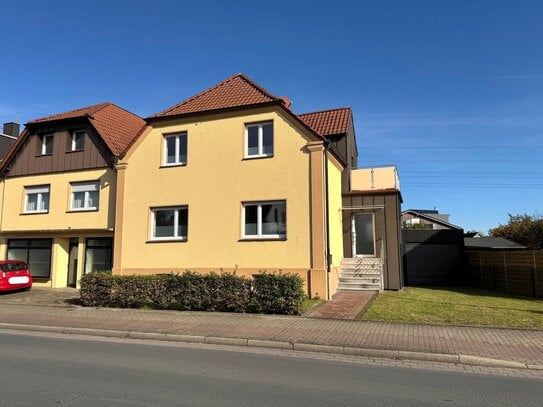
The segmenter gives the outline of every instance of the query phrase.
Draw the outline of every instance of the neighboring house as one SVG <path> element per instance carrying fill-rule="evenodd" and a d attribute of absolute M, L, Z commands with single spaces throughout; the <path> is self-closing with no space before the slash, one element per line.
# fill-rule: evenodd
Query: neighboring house
<path fill-rule="evenodd" d="M 182 102 L 146 119 L 148 126 L 130 147 L 118 164 L 118 181 L 113 273 L 121 274 L 143 274 L 194 271 L 199 272 L 226 271 L 249 277 L 261 271 L 292 273 L 302 276 L 310 295 L 328 299 L 337 291 L 345 255 L 344 234 L 351 230 L 350 213 L 345 211 L 342 195 L 349 194 L 350 171 L 357 158 L 351 109 L 338 109 L 301 115 L 293 113 L 287 98 L 276 97 L 243 75 L 238 74 Z M 376 285 L 382 285 L 382 271 L 379 267 Z M 357 254 L 376 257 L 375 251 Z M 353 288 L 364 288 L 360 282 Z M 349 248 L 347 257 L 354 257 Z M 375 239 L 373 232 L 368 239 Z"/>
<path fill-rule="evenodd" d="M 83 273 L 111 268 L 115 213 L 115 203 L 117 176 L 114 167 L 116 160 L 146 123 L 141 118 L 110 103 L 96 105 L 30 121 L 0 167 L 3 184 L 3 207 L 0 229 L 0 258 L 21 259 L 27 261 L 37 284 L 55 287 L 75 286 Z"/>
<path fill-rule="evenodd" d="M 0 161 L 3 160 L 9 151 L 16 142 L 19 135 L 20 128 L 18 123 L 9 122 L 11 123 L 3 123 L 3 131 L 0 135 Z"/>
<path fill-rule="evenodd" d="M 436 230 L 447 229 L 454 229 L 461 228 L 448 222 L 450 214 L 441 214 L 436 210 L 431 210 L 409 209 L 401 212 L 401 216 L 402 228 L 407 229 L 432 229 Z"/>
<path fill-rule="evenodd" d="M 485 237 L 464 237 L 464 244 L 465 250 L 475 250 L 473 251 L 482 250 L 520 250 L 527 249 L 527 247 L 510 240 L 500 237 L 483 236 Z"/>

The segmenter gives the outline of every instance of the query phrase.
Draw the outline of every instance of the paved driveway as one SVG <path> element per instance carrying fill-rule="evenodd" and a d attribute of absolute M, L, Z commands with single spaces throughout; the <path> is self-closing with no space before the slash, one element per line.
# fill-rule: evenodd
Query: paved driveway
<path fill-rule="evenodd" d="M 18 292 L 0 292 L 0 305 L 4 304 L 17 305 L 15 304 L 26 305 L 46 306 L 69 307 L 73 307 L 78 304 L 79 296 L 79 291 L 72 288 L 58 288 L 54 289 L 50 288 L 41 288 L 33 287 L 30 291 Z"/>

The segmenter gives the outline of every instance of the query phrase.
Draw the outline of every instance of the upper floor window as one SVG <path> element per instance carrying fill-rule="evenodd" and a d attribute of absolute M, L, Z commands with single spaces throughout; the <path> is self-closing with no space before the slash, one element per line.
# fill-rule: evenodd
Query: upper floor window
<path fill-rule="evenodd" d="M 81 130 L 77 130 L 79 131 L 74 131 L 71 136 L 71 151 L 82 151 L 84 148 L 85 136 L 85 132 Z"/>
<path fill-rule="evenodd" d="M 186 240 L 188 231 L 188 206 L 180 206 L 178 207 L 164 207 L 151 209 L 152 218 L 151 221 L 151 240 Z"/>
<path fill-rule="evenodd" d="M 246 127 L 245 158 L 251 158 L 268 157 L 273 156 L 274 151 L 273 142 L 273 122 L 267 122 L 263 123 L 247 124 Z"/>
<path fill-rule="evenodd" d="M 164 135 L 164 139 L 163 162 L 163 166 L 184 165 L 187 163 L 187 132 L 181 133 Z"/>
<path fill-rule="evenodd" d="M 92 210 L 99 210 L 99 181 L 91 182 L 72 183 L 71 186 L 72 191 L 71 194 L 71 210 L 77 211 Z"/>
<path fill-rule="evenodd" d="M 53 135 L 51 134 L 46 134 L 41 137 L 41 154 L 44 155 L 52 154 L 53 152 Z"/>
<path fill-rule="evenodd" d="M 25 187 L 25 192 L 24 213 L 46 213 L 49 211 L 50 191 L 50 185 L 39 186 Z"/>
<path fill-rule="evenodd" d="M 274 238 L 278 239 L 286 237 L 286 201 L 277 201 L 271 202 L 267 202 L 249 202 L 243 204 L 243 238 Z"/>

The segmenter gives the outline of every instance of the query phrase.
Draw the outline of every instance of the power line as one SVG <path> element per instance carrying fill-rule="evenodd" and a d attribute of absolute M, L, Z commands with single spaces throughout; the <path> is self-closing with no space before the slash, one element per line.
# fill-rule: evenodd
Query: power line
<path fill-rule="evenodd" d="M 361 147 L 361 150 L 410 150 L 429 149 L 433 150 L 444 149 L 522 149 L 543 148 L 543 146 L 539 145 L 533 146 L 412 146 L 390 147 Z"/>
<path fill-rule="evenodd" d="M 425 177 L 430 178 L 450 178 L 473 179 L 497 179 L 495 180 L 504 179 L 518 179 L 520 177 L 512 176 L 468 176 L 462 175 L 464 176 L 450 175 L 424 175 Z M 407 178 L 416 178 L 420 179 L 422 176 L 412 175 L 404 175 L 400 174 L 400 179 Z M 543 176 L 524 176 L 519 179 L 542 179 L 543 179 Z"/>

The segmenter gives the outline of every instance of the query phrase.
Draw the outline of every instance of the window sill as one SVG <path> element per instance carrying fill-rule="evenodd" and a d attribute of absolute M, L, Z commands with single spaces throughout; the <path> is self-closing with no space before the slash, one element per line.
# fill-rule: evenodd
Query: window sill
<path fill-rule="evenodd" d="M 187 166 L 187 163 L 181 163 L 179 164 L 163 164 L 159 166 L 159 169 L 165 168 L 169 168 L 182 167 Z"/>
<path fill-rule="evenodd" d="M 285 241 L 287 240 L 286 236 L 284 237 L 245 237 L 238 240 L 240 242 L 248 242 L 267 241 Z"/>
<path fill-rule="evenodd" d="M 47 214 L 50 212 L 48 211 L 41 211 L 37 212 L 23 212 L 18 215 L 24 216 L 29 215 L 42 215 Z"/>
<path fill-rule="evenodd" d="M 188 239 L 180 239 L 173 238 L 169 239 L 162 239 L 148 240 L 144 243 L 183 243 L 188 241 Z"/>
<path fill-rule="evenodd" d="M 52 153 L 48 153 L 46 154 L 37 154 L 36 157 L 42 157 L 51 156 L 54 154 Z"/>
<path fill-rule="evenodd" d="M 90 212 L 98 212 L 99 210 L 99 208 L 94 208 L 92 209 L 75 209 L 67 210 L 66 213 L 73 213 Z"/>
<path fill-rule="evenodd" d="M 80 149 L 76 150 L 66 150 L 65 152 L 66 154 L 73 153 L 83 152 L 85 150 L 83 149 Z"/>
<path fill-rule="evenodd" d="M 251 160 L 260 159 L 273 158 L 274 156 L 274 154 L 270 154 L 272 155 L 265 155 L 251 156 L 247 156 L 242 158 L 242 161 Z"/>

